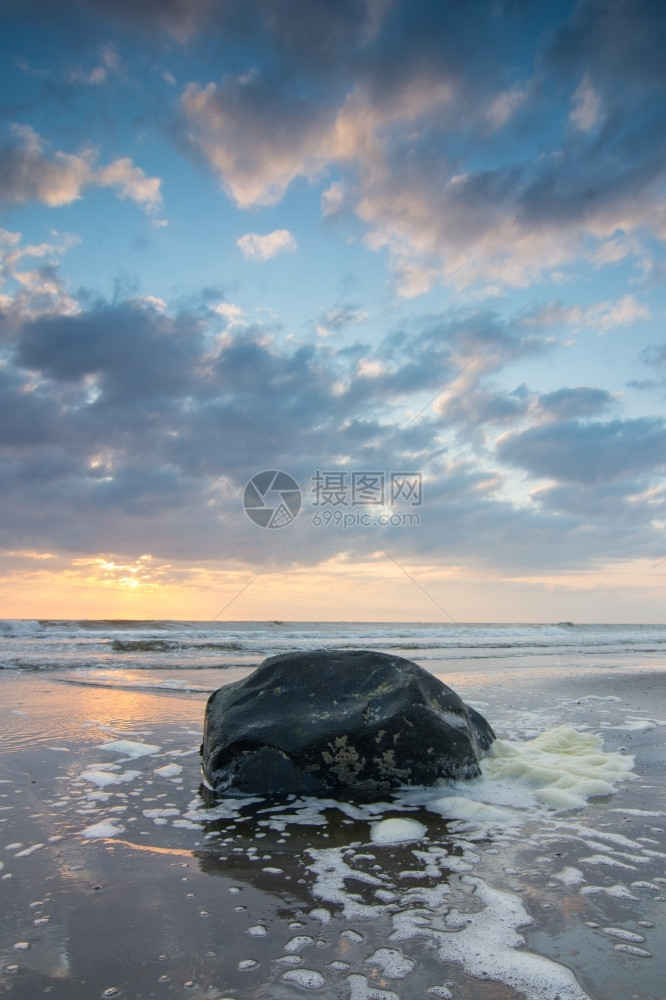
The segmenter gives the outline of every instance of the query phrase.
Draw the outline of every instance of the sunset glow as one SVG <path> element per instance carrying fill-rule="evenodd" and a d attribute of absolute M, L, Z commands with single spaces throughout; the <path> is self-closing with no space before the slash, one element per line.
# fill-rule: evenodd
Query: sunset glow
<path fill-rule="evenodd" d="M 0 592 L 4 617 L 448 621 L 663 621 L 666 568 L 666 348 L 663 336 L 666 197 L 663 151 L 665 10 L 658 4 L 597 0 L 551 4 L 344 3 L 181 0 L 163 4 L 1 0 L 4 104 L 0 156 L 0 444 L 2 455 Z"/>

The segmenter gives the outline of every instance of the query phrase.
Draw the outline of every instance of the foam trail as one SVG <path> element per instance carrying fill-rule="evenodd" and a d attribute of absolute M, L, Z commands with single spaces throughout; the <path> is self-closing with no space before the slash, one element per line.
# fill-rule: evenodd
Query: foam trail
<path fill-rule="evenodd" d="M 462 876 L 461 881 L 471 887 L 483 906 L 481 910 L 471 913 L 453 909 L 447 914 L 446 922 L 451 931 L 443 931 L 428 927 L 419 926 L 412 931 L 409 925 L 409 910 L 390 940 L 406 940 L 410 936 L 426 936 L 436 941 L 440 960 L 458 964 L 470 975 L 483 980 L 493 980 L 507 984 L 524 995 L 527 1000 L 552 1000 L 556 996 L 563 1000 L 590 1000 L 589 996 L 580 986 L 570 970 L 549 959 L 523 949 L 524 939 L 517 931 L 519 927 L 529 926 L 533 921 L 525 909 L 523 902 L 515 895 L 492 888 L 480 878 Z"/>

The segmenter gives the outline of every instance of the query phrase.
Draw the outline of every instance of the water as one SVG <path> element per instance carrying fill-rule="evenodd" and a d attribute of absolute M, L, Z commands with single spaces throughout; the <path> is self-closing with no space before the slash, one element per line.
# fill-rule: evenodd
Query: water
<path fill-rule="evenodd" d="M 605 667 L 631 654 L 635 663 L 647 662 L 666 653 L 666 625 L 575 625 L 571 623 L 541 624 L 357 623 L 317 622 L 228 622 L 0 620 L 0 668 L 32 670 L 126 670 L 199 671 L 255 667 L 263 658 L 292 649 L 317 648 L 378 648 L 416 659 L 423 664 L 479 661 L 499 671 L 537 660 L 545 667 L 577 662 L 582 658 Z"/>
<path fill-rule="evenodd" d="M 169 995 L 207 1000 L 291 1000 L 308 995 L 337 1000 L 519 1000 L 630 1000 L 663 1000 L 666 962 L 661 946 L 666 898 L 666 626 L 389 623 L 7 621 L 0 623 L 0 894 L 0 988 L 21 999 L 47 992 L 54 1000 Z M 447 682 L 488 718 L 499 736 L 478 780 L 397 792 L 374 804 L 347 799 L 235 800 L 207 803 L 200 793 L 199 743 L 207 693 L 245 675 L 267 656 L 295 648 L 374 648 L 412 658 Z"/>

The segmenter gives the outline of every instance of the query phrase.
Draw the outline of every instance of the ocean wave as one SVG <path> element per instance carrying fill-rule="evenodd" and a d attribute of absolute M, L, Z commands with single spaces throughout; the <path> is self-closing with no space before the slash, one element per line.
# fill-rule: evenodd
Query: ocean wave
<path fill-rule="evenodd" d="M 140 692 L 152 692 L 186 694 L 210 694 L 212 690 L 210 686 L 197 685 L 176 679 L 171 680 L 165 679 L 152 681 L 122 680 L 112 677 L 97 675 L 88 677 L 63 676 L 56 678 L 59 682 L 77 686 L 91 687 Z"/>
<path fill-rule="evenodd" d="M 0 620 L 0 637 L 7 638 L 25 638 L 34 637 L 44 633 L 43 627 L 39 621 L 34 620 L 10 619 Z"/>
<path fill-rule="evenodd" d="M 146 639 L 128 640 L 114 639 L 111 643 L 111 647 L 114 651 L 123 652 L 159 652 L 180 651 L 192 649 L 208 650 L 212 651 L 217 650 L 225 652 L 234 651 L 238 652 L 244 649 L 243 643 L 236 641 L 217 642 L 204 640 L 198 641 L 194 639 L 190 641 L 157 639 Z"/>
<path fill-rule="evenodd" d="M 4 662 L 0 662 L 0 670 L 40 671 L 53 669 L 54 665 L 40 661 L 33 661 L 20 658 L 8 659 Z"/>
<path fill-rule="evenodd" d="M 73 624 L 86 631 L 115 630 L 161 630 L 171 631 L 178 628 L 189 627 L 194 623 L 184 621 L 162 620 L 102 619 L 93 619 L 89 620 L 78 620 L 73 622 L 50 620 L 42 622 L 45 627 L 52 627 Z"/>
<path fill-rule="evenodd" d="M 376 649 L 413 659 L 440 673 L 465 663 L 489 669 L 493 663 L 499 669 L 529 666 L 550 668 L 561 660 L 587 667 L 614 667 L 628 656 L 637 664 L 666 655 L 666 625 L 594 625 L 563 622 L 555 624 L 501 624 L 305 622 L 276 623 L 265 621 L 227 622 L 102 619 L 78 620 L 52 619 L 0 621 L 0 670 L 53 671 L 82 667 L 90 669 L 172 670 L 180 668 L 200 671 L 253 667 L 268 656 L 318 649 Z"/>
<path fill-rule="evenodd" d="M 661 641 L 666 641 L 666 625 L 575 624 L 571 622 L 544 623 L 390 622 L 327 622 L 213 621 L 133 619 L 0 619 L 0 637 L 61 637 L 90 636 L 105 632 L 107 638 L 125 638 L 129 640 L 141 632 L 144 638 L 163 639 L 165 633 L 174 638 L 192 640 L 199 637 L 215 641 L 225 641 L 231 637 L 239 640 L 333 639 L 337 637 L 340 642 L 380 639 L 409 647 L 432 644 L 499 643 L 509 645 L 515 642 L 536 643 L 561 642 L 567 637 L 576 642 L 614 641 L 618 639 L 639 641 L 648 636 Z"/>
<path fill-rule="evenodd" d="M 172 672 L 183 670 L 202 672 L 252 669 L 259 663 L 258 659 L 239 662 L 226 662 L 217 660 L 213 662 L 199 663 L 186 660 L 163 660 L 153 659 L 149 660 L 128 658 L 118 663 L 107 660 L 98 662 L 80 659 L 68 662 L 63 662 L 14 658 L 0 662 L 0 671 L 59 673 L 75 669 L 98 672 L 105 671 L 121 674 L 126 670 Z"/>

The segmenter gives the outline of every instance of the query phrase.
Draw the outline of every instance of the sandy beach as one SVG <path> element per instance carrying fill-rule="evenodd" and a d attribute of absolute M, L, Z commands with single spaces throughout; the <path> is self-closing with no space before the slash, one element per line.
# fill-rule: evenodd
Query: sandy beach
<path fill-rule="evenodd" d="M 0 1000 L 666 1000 L 666 67 L 666 0 L 0 0 Z M 208 700 L 270 659 L 266 671 Z"/>
<path fill-rule="evenodd" d="M 199 794 L 199 747 L 206 692 L 111 688 L 38 672 L 3 671 L 0 807 L 1 990 L 17 998 L 178 997 L 214 1000 L 288 1000 L 306 995 L 371 1000 L 436 996 L 458 1000 L 585 1000 L 663 1000 L 666 975 L 662 938 L 666 892 L 666 674 L 657 664 L 632 666 L 629 660 L 605 670 L 512 668 L 512 672 L 458 665 L 442 678 L 485 714 L 522 768 L 535 738 L 570 727 L 579 745 L 540 747 L 539 766 L 559 768 L 567 754 L 578 762 L 570 770 L 568 787 L 583 798 L 576 808 L 555 808 L 547 800 L 563 773 L 540 783 L 504 772 L 436 791 L 409 790 L 379 802 L 230 800 L 208 805 Z M 593 758 L 615 794 L 586 796 Z M 581 742 L 602 736 L 603 749 Z"/>

